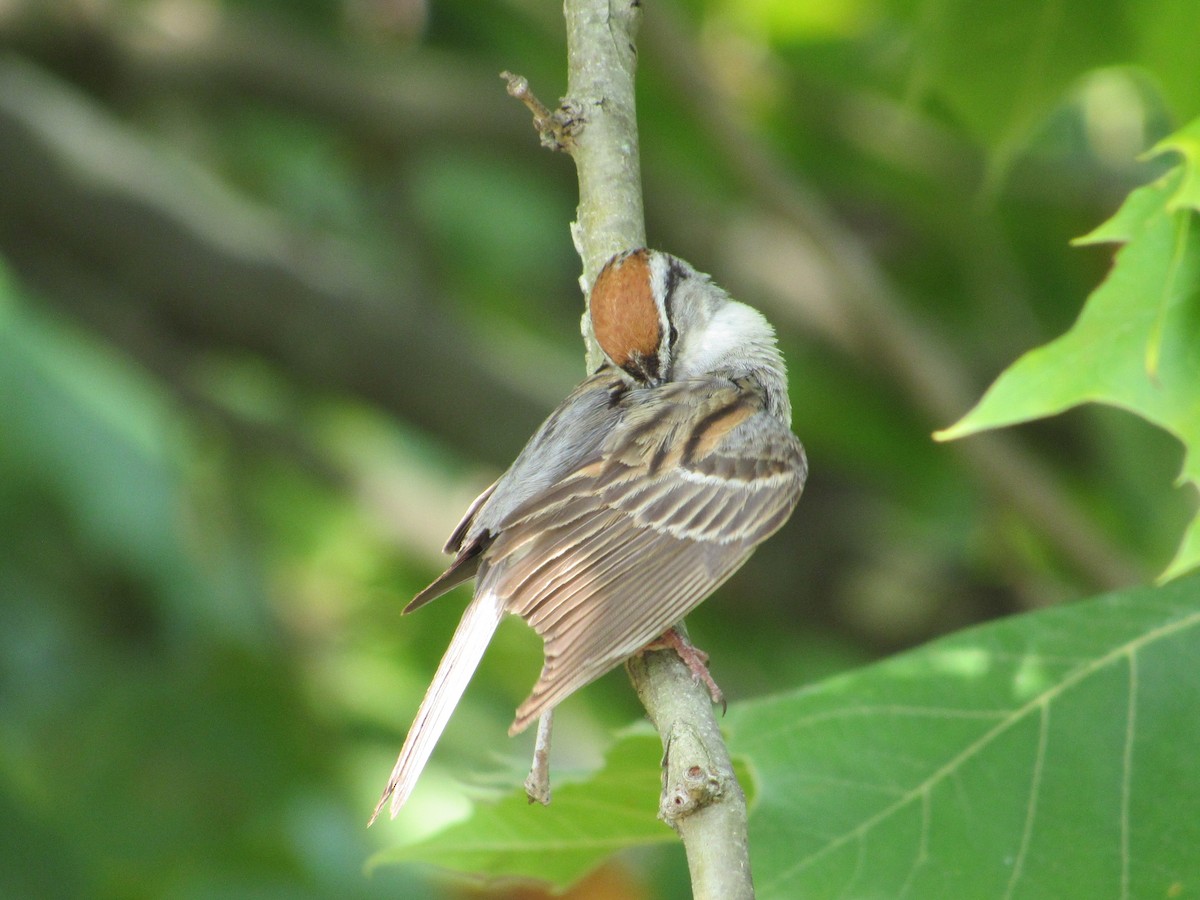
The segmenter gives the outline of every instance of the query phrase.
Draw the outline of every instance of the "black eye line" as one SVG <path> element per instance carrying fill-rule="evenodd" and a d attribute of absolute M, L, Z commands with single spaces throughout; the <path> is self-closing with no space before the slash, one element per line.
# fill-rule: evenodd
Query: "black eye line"
<path fill-rule="evenodd" d="M 673 304 L 675 292 L 679 283 L 685 276 L 684 268 L 678 259 L 671 258 L 664 278 L 664 313 L 669 324 L 668 339 L 668 349 L 673 349 L 678 341 L 679 333 L 673 322 Z"/>
<path fill-rule="evenodd" d="M 679 260 L 672 258 L 668 266 L 665 276 L 664 293 L 666 310 L 670 312 L 672 298 L 675 290 L 678 284 L 684 277 L 684 270 Z"/>

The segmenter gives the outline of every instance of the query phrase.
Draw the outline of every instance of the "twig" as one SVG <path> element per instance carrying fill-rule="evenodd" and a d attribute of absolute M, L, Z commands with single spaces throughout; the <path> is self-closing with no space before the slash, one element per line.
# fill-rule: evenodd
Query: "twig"
<path fill-rule="evenodd" d="M 554 151 L 572 152 L 574 146 L 574 137 L 584 122 L 577 112 L 569 108 L 565 103 L 553 112 L 534 95 L 525 77 L 505 71 L 500 73 L 500 77 L 506 81 L 509 95 L 521 101 L 532 113 L 534 127 L 538 132 L 543 146 Z"/>
<path fill-rule="evenodd" d="M 619 251 L 646 245 L 634 94 L 634 78 L 637 58 L 634 40 L 640 17 L 639 0 L 565 0 L 568 45 L 568 93 L 562 104 L 578 127 L 567 146 L 552 133 L 553 143 L 573 155 L 579 180 L 580 200 L 572 235 L 583 262 L 581 285 L 586 293 L 605 261 Z M 754 895 L 749 863 L 745 797 L 737 781 L 708 694 L 673 649 L 644 652 L 626 664 L 637 693 L 659 731 L 664 747 L 663 788 L 659 815 L 678 831 L 687 853 L 694 897 L 700 900 L 746 900 Z M 556 115 L 535 100 L 526 82 L 509 77 L 510 92 L 532 109 L 540 134 Z M 586 313 L 583 322 L 590 369 L 600 361 Z"/>
<path fill-rule="evenodd" d="M 568 64 L 568 90 L 565 102 L 587 124 L 571 151 L 579 182 L 579 203 L 571 234 L 584 265 L 580 284 L 585 296 L 604 263 L 618 252 L 646 244 L 634 86 L 637 58 L 635 39 L 640 20 L 639 0 L 566 0 L 564 7 L 567 30 Z M 601 363 L 601 355 L 592 335 L 590 318 L 585 313 L 582 322 L 589 372 Z"/>

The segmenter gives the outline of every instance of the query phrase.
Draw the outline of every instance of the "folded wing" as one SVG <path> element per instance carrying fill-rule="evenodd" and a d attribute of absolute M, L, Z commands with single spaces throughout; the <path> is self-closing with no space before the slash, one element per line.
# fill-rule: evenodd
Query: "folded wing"
<path fill-rule="evenodd" d="M 598 454 L 508 516 L 486 555 L 479 585 L 505 598 L 508 611 L 522 616 L 545 640 L 545 665 L 534 691 L 518 710 L 510 732 L 515 733 L 583 685 L 599 677 L 678 622 L 738 569 L 757 545 L 786 522 L 800 496 L 807 468 L 801 445 L 784 424 L 764 411 L 764 399 L 754 381 L 715 378 L 670 384 L 633 404 Z"/>

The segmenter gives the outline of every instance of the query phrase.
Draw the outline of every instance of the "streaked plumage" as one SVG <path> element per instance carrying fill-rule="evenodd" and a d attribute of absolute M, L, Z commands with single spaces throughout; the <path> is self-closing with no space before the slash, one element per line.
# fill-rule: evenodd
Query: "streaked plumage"
<path fill-rule="evenodd" d="M 509 734 L 517 733 L 572 692 L 598 678 L 675 625 L 742 565 L 756 546 L 784 524 L 798 501 L 807 471 L 803 449 L 791 431 L 784 368 L 769 325 L 758 312 L 736 302 L 685 263 L 662 252 L 639 250 L 614 258 L 597 279 L 590 301 L 593 328 L 609 362 L 579 385 L 540 427 L 509 470 L 474 502 L 446 545 L 455 558 L 449 569 L 407 606 L 409 612 L 473 576 L 476 590 L 413 725 L 375 815 L 391 797 L 393 815 L 402 807 L 501 618 L 508 613 L 520 615 L 545 639 L 545 667 L 531 695 L 519 708 Z"/>

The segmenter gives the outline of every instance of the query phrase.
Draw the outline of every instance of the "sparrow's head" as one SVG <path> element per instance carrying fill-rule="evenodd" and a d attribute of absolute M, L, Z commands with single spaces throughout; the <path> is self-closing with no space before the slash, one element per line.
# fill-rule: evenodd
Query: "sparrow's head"
<path fill-rule="evenodd" d="M 668 381 L 718 373 L 747 374 L 765 369 L 783 379 L 784 368 L 770 323 L 757 311 L 732 299 L 707 276 L 680 259 L 660 251 L 641 249 L 621 253 L 608 262 L 596 279 L 589 302 L 594 335 L 608 359 L 638 383 L 652 386 Z"/>
<path fill-rule="evenodd" d="M 608 360 L 638 383 L 655 386 L 669 379 L 671 332 L 665 294 L 655 290 L 652 261 L 657 255 L 643 248 L 626 252 L 613 257 L 599 273 L 590 293 L 589 308 L 594 336 Z"/>

